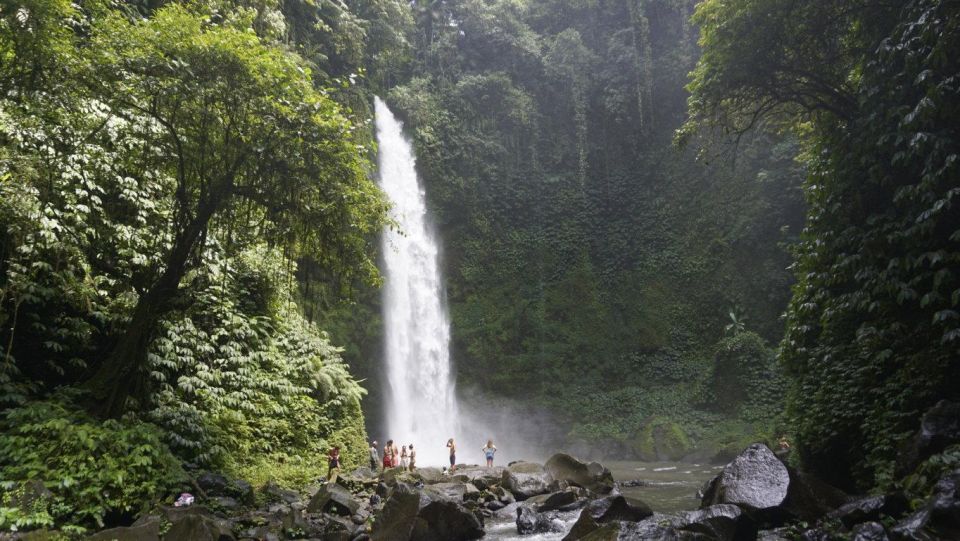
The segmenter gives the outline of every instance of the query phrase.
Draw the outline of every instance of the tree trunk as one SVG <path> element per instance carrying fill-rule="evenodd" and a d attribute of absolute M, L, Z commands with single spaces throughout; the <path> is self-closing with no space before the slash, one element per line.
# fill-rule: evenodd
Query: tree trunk
<path fill-rule="evenodd" d="M 216 208 L 215 204 L 202 205 L 196 216 L 177 238 L 169 255 L 163 272 L 156 282 L 139 298 L 129 325 L 97 370 L 82 386 L 91 393 L 90 411 L 102 417 L 117 418 L 126 411 L 128 397 L 138 401 L 135 407 L 142 407 L 148 395 L 149 379 L 146 365 L 149 348 L 158 321 L 170 311 L 170 300 L 177 294 L 181 280 L 186 273 L 188 261 Z"/>

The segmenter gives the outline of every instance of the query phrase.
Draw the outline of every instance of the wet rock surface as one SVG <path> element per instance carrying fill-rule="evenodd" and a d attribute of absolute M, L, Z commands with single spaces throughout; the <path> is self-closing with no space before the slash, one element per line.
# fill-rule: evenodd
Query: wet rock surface
<path fill-rule="evenodd" d="M 763 511 L 773 509 L 781 505 L 786 500 L 790 481 L 790 475 L 786 467 L 767 446 L 759 443 L 751 445 L 726 466 L 720 474 L 710 482 L 704 492 L 702 507 L 720 504 L 732 504 L 750 511 Z"/>
<path fill-rule="evenodd" d="M 565 481 L 569 484 L 580 487 L 600 495 L 609 494 L 616 486 L 611 472 L 600 464 L 595 462 L 588 464 L 580 461 L 566 453 L 556 453 L 544 464 L 544 469 L 553 479 Z"/>

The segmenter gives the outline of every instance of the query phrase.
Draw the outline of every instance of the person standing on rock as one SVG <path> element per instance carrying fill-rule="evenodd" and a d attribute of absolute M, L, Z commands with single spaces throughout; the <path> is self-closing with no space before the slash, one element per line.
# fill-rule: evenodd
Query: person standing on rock
<path fill-rule="evenodd" d="M 340 467 L 340 450 L 338 446 L 334 446 L 328 453 L 328 480 L 332 479 Z"/>
<path fill-rule="evenodd" d="M 376 473 L 378 469 L 379 461 L 380 463 L 378 450 L 377 448 L 378 442 L 374 440 L 371 444 L 369 450 L 369 455 L 370 467 L 373 472 Z"/>
<path fill-rule="evenodd" d="M 416 456 L 416 452 L 414 448 L 413 444 L 409 444 L 409 471 L 415 471 Z"/>
<path fill-rule="evenodd" d="M 455 471 L 456 459 L 456 447 L 454 439 L 450 438 L 446 445 L 449 449 L 450 471 L 451 473 Z"/>
<path fill-rule="evenodd" d="M 485 447 L 482 448 L 482 452 L 484 452 L 487 464 L 487 467 L 493 467 L 494 456 L 497 450 L 492 440 L 493 439 L 489 439 Z"/>
<path fill-rule="evenodd" d="M 407 446 L 405 444 L 401 450 L 400 448 L 400 467 L 406 470 L 410 465 L 410 455 L 407 454 Z"/>
<path fill-rule="evenodd" d="M 384 449 L 383 464 L 384 469 L 388 469 L 393 467 L 393 444 L 392 440 L 388 440 L 386 444 Z"/>

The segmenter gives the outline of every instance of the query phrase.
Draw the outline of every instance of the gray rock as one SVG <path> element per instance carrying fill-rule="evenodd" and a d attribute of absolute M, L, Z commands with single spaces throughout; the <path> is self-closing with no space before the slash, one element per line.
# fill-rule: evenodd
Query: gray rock
<path fill-rule="evenodd" d="M 361 466 L 354 470 L 350 475 L 353 477 L 363 479 L 368 479 L 375 478 L 378 474 L 378 473 L 366 466 Z"/>
<path fill-rule="evenodd" d="M 435 467 L 425 467 L 423 468 L 419 468 L 413 472 L 413 475 L 427 485 L 443 482 L 448 480 L 442 469 Z"/>
<path fill-rule="evenodd" d="M 852 532 L 852 541 L 889 541 L 886 531 L 882 525 L 876 522 L 866 522 L 855 527 Z"/>
<path fill-rule="evenodd" d="M 795 520 L 814 522 L 849 501 L 849 496 L 842 491 L 811 475 L 788 468 L 788 472 L 790 477 L 787 497 L 782 504 L 780 509 L 765 514 L 766 518 L 780 521 Z"/>
<path fill-rule="evenodd" d="M 550 485 L 554 479 L 539 464 L 523 462 L 512 463 L 512 464 L 503 470 L 501 480 L 502 486 L 508 490 L 519 500 L 524 500 L 533 496 L 550 492 Z"/>
<path fill-rule="evenodd" d="M 446 500 L 436 500 L 428 503 L 420 509 L 417 517 L 419 525 L 415 527 L 410 539 L 414 541 L 467 541 L 481 538 L 485 534 L 482 519 L 458 502 Z"/>
<path fill-rule="evenodd" d="M 446 482 L 425 486 L 423 492 L 432 499 L 445 499 L 462 502 L 469 494 L 471 498 L 479 497 L 479 492 L 473 484 L 457 482 Z"/>
<path fill-rule="evenodd" d="M 217 496 L 212 498 L 212 502 L 217 506 L 221 508 L 226 511 L 232 511 L 236 510 L 239 506 L 239 502 L 235 499 L 231 497 L 225 496 Z"/>
<path fill-rule="evenodd" d="M 950 474 L 946 475 L 938 481 L 931 496 L 921 508 L 898 523 L 890 530 L 890 537 L 894 539 L 917 540 L 960 539 L 960 469 Z"/>
<path fill-rule="evenodd" d="M 878 521 L 882 516 L 899 517 L 907 511 L 908 503 L 903 495 L 898 494 L 865 497 L 844 504 L 824 517 L 829 520 L 839 520 L 845 527 L 850 528 L 857 524 L 869 521 Z"/>
<path fill-rule="evenodd" d="M 790 475 L 785 465 L 763 444 L 757 443 L 751 445 L 726 466 L 720 474 L 711 481 L 702 499 L 701 507 L 707 507 L 718 504 L 733 504 L 749 511 L 759 511 L 776 508 L 782 504 L 786 498 L 790 482 Z"/>
<path fill-rule="evenodd" d="M 211 517 L 203 514 L 187 514 L 181 516 L 176 520 L 172 520 L 170 528 L 164 535 L 165 539 L 179 539 L 195 541 L 229 541 L 234 539 L 230 526 Z"/>
<path fill-rule="evenodd" d="M 361 504 L 355 499 L 350 491 L 336 483 L 326 483 L 314 496 L 310 501 L 307 507 L 307 511 L 311 513 L 316 513 L 326 511 L 334 512 L 340 515 L 347 516 L 355 514 L 360 508 Z"/>
<path fill-rule="evenodd" d="M 486 503 L 485 506 L 489 511 L 498 511 L 507 506 L 498 500 L 494 500 Z"/>
<path fill-rule="evenodd" d="M 612 522 L 639 522 L 653 515 L 649 507 L 642 501 L 618 495 L 611 495 L 592 501 L 586 505 L 564 540 L 571 541 L 583 538 L 590 535 L 604 524 Z"/>
<path fill-rule="evenodd" d="M 489 468 L 476 466 L 478 467 L 468 467 L 457 470 L 457 477 L 471 484 L 480 490 L 486 490 L 500 483 L 502 478 L 504 467 L 497 467 Z"/>
<path fill-rule="evenodd" d="M 155 516 L 151 516 L 139 523 L 129 527 L 114 528 L 101 531 L 86 538 L 86 541 L 160 541 L 160 518 Z"/>
<path fill-rule="evenodd" d="M 825 531 L 819 528 L 814 528 L 803 532 L 800 537 L 800 541 L 830 541 L 830 535 Z"/>
<path fill-rule="evenodd" d="M 542 512 L 558 510 L 576 502 L 578 500 L 576 492 L 571 490 L 567 490 L 565 491 L 552 493 L 547 496 L 541 504 L 536 508 L 537 512 Z"/>
<path fill-rule="evenodd" d="M 291 490 L 282 488 L 272 481 L 269 481 L 262 489 L 267 496 L 269 500 L 284 502 L 288 504 L 302 500 L 301 496 L 298 492 Z"/>
<path fill-rule="evenodd" d="M 327 519 L 322 531 L 322 538 L 326 541 L 350 541 L 356 533 L 356 525 L 348 518 L 331 515 L 327 515 L 326 518 Z"/>
<path fill-rule="evenodd" d="M 681 519 L 683 523 L 678 529 L 702 535 L 709 539 L 721 541 L 745 541 L 757 539 L 757 530 L 752 520 L 748 518 L 740 508 L 731 504 L 720 504 L 687 513 Z"/>
<path fill-rule="evenodd" d="M 960 443 L 960 404 L 946 400 L 941 400 L 923 415 L 919 431 L 910 439 L 901 451 L 898 461 L 898 474 L 903 475 L 911 473 L 921 462 L 933 455 L 942 452 L 949 445 Z"/>
<path fill-rule="evenodd" d="M 550 458 L 544 466 L 545 470 L 550 474 L 553 479 L 565 481 L 570 484 L 584 488 L 596 494 L 607 494 L 611 492 L 615 485 L 611 472 L 598 463 L 594 462 L 587 464 L 580 461 L 567 454 L 557 453 Z"/>
<path fill-rule="evenodd" d="M 537 533 L 543 533 L 561 531 L 556 529 L 556 514 L 547 512 L 539 512 L 531 505 L 525 504 L 517 506 L 517 513 L 516 524 L 518 533 L 522 535 Z"/>
<path fill-rule="evenodd" d="M 778 529 L 763 530 L 759 531 L 757 537 L 757 541 L 789 541 L 790 537 L 787 537 L 790 532 L 789 528 L 776 528 Z"/>
<path fill-rule="evenodd" d="M 386 500 L 382 509 L 376 516 L 371 537 L 371 541 L 408 541 L 414 528 L 421 505 L 421 495 L 408 485 L 402 483 L 397 485 L 392 494 Z"/>

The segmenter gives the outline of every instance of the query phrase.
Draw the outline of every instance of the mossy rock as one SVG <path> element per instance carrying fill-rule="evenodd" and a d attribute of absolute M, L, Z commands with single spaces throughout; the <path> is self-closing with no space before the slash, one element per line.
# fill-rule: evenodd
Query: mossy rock
<path fill-rule="evenodd" d="M 633 449 L 639 459 L 646 461 L 679 460 L 693 450 L 689 438 L 679 424 L 668 419 L 659 417 L 655 417 L 646 424 L 632 443 Z"/>

